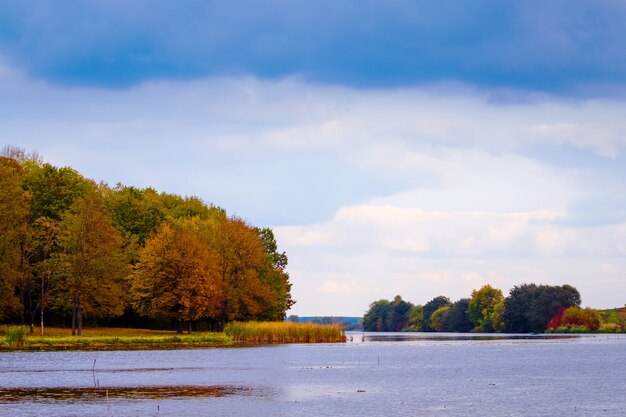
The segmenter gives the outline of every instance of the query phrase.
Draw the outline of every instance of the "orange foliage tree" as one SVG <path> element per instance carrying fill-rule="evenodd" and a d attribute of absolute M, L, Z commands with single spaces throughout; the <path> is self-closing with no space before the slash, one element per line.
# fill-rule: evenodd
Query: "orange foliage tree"
<path fill-rule="evenodd" d="M 224 297 L 224 284 L 220 275 L 220 260 L 218 254 L 207 245 L 198 233 L 190 229 L 185 222 L 170 225 L 166 223 L 160 226 L 157 233 L 150 237 L 140 255 L 139 260 L 135 266 L 132 281 L 133 305 L 139 313 L 152 317 L 172 319 L 176 321 L 178 332 L 182 331 L 182 322 L 188 322 L 190 331 L 192 322 L 202 318 L 211 319 L 218 319 L 221 313 Z"/>

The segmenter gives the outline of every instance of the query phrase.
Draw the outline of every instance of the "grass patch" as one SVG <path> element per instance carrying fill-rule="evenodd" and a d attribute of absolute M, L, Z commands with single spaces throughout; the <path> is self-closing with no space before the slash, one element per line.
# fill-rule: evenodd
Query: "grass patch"
<path fill-rule="evenodd" d="M 269 322 L 233 322 L 228 324 L 225 329 L 225 334 L 231 337 L 236 341 L 241 341 L 259 343 L 332 343 L 345 342 L 345 332 L 343 326 L 336 324 L 322 325 L 311 323 Z"/>
<path fill-rule="evenodd" d="M 71 336 L 71 329 L 52 329 L 46 331 L 47 335 L 43 337 L 37 336 L 28 336 L 30 330 L 24 326 L 22 334 L 9 326 L 4 331 L 4 337 L 0 339 L 0 349 L 8 350 L 21 349 L 52 349 L 91 349 L 95 350 L 130 349 L 157 349 L 217 346 L 232 345 L 232 339 L 223 333 L 205 333 L 177 334 L 171 331 L 156 331 L 141 329 L 112 329 L 106 328 L 84 329 L 81 337 Z"/>

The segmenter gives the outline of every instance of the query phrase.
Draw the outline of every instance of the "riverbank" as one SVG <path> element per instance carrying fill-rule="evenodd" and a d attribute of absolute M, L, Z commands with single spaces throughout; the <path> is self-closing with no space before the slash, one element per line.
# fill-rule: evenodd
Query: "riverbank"
<path fill-rule="evenodd" d="M 28 331 L 21 337 L 10 337 L 5 330 L 5 337 L 0 338 L 0 351 L 38 350 L 133 350 L 156 349 L 176 349 L 232 346 L 234 343 L 232 338 L 223 333 L 203 332 L 188 334 L 178 334 L 172 331 L 159 331 L 143 329 L 111 328 L 84 328 L 82 336 L 71 336 L 71 330 L 62 328 L 51 328 L 46 330 L 46 336 L 30 335 Z"/>
<path fill-rule="evenodd" d="M 340 343 L 346 341 L 343 325 L 321 325 L 309 323 L 269 322 L 234 322 L 228 324 L 224 332 L 203 332 L 179 334 L 173 331 L 120 328 L 84 328 L 81 336 L 71 336 L 71 330 L 66 328 L 47 328 L 44 336 L 32 335 L 27 327 L 12 326 L 0 328 L 0 351 L 25 351 L 34 350 L 38 351 L 73 350 L 117 350 L 178 349 L 243 346 L 262 344 L 308 343 Z"/>

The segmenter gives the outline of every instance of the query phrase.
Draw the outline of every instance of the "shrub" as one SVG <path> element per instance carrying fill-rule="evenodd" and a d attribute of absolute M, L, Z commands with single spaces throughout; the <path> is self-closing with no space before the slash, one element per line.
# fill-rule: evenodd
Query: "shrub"
<path fill-rule="evenodd" d="M 597 331 L 599 333 L 621 333 L 622 331 L 622 327 L 615 323 L 606 323 L 601 325 Z"/>

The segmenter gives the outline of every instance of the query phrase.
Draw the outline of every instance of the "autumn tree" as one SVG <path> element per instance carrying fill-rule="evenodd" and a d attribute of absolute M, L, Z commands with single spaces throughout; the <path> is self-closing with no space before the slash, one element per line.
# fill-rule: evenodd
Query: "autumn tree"
<path fill-rule="evenodd" d="M 469 318 L 474 324 L 476 331 L 485 332 L 491 332 L 495 331 L 492 318 L 496 305 L 501 302 L 504 298 L 501 290 L 494 288 L 489 285 L 486 285 L 478 290 L 474 290 L 469 301 L 468 314 Z"/>
<path fill-rule="evenodd" d="M 95 185 L 83 177 L 76 171 L 67 167 L 59 168 L 43 162 L 35 157 L 31 157 L 23 162 L 26 173 L 23 185 L 31 197 L 30 210 L 28 216 L 30 235 L 27 257 L 30 267 L 30 281 L 25 281 L 22 291 L 24 309 L 30 317 L 31 328 L 33 327 L 37 311 L 39 311 L 40 331 L 43 336 L 44 330 L 44 313 L 50 302 L 50 293 L 55 291 L 55 274 L 59 272 L 60 260 L 60 248 L 57 241 L 61 227 L 61 220 L 77 199 L 94 189 Z"/>
<path fill-rule="evenodd" d="M 221 275 L 221 263 L 218 252 L 211 249 L 189 222 L 180 222 L 173 225 L 165 223 L 159 227 L 158 232 L 147 240 L 146 244 L 134 269 L 132 284 L 133 304 L 139 313 L 152 317 L 171 319 L 177 323 L 177 331 L 182 331 L 182 325 L 185 321 L 190 323 L 189 327 L 191 331 L 191 322 L 203 318 L 218 320 L 221 316 L 224 300 L 224 282 Z"/>
<path fill-rule="evenodd" d="M 125 304 L 125 296 L 124 279 L 127 273 L 127 264 L 121 248 L 122 240 L 105 210 L 102 196 L 92 183 L 92 190 L 76 200 L 62 217 L 58 241 L 60 250 L 58 254 L 60 264 L 58 292 L 55 296 L 55 307 L 64 311 L 71 311 L 72 321 L 72 335 L 82 335 L 82 321 L 85 316 L 98 317 L 106 317 L 119 315 L 123 312 Z"/>
<path fill-rule="evenodd" d="M 0 319 L 9 317 L 21 311 L 21 301 L 16 292 L 25 276 L 28 272 L 24 257 L 24 246 L 26 242 L 28 230 L 27 218 L 29 206 L 29 197 L 22 187 L 24 173 L 20 163 L 11 158 L 0 157 L 0 295 Z"/>
<path fill-rule="evenodd" d="M 245 321 L 255 319 L 272 304 L 277 295 L 272 287 L 261 279 L 261 272 L 266 264 L 266 252 L 255 230 L 248 226 L 244 221 L 234 218 L 219 223 L 220 229 L 218 233 L 219 241 L 219 251 L 222 263 L 222 275 L 226 290 L 223 307 L 222 316 L 223 322 L 236 320 Z"/>

